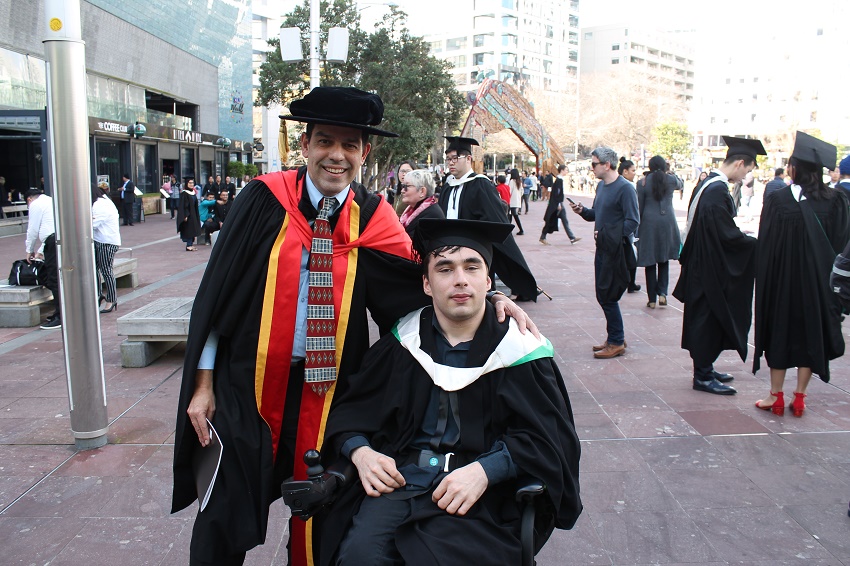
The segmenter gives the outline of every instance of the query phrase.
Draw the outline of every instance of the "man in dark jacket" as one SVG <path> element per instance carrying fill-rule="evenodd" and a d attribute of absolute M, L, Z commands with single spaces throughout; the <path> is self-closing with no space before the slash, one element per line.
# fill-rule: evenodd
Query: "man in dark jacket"
<path fill-rule="evenodd" d="M 594 175 L 600 180 L 592 208 L 585 208 L 581 203 L 571 204 L 572 209 L 585 220 L 595 222 L 595 236 L 596 240 L 595 269 L 596 298 L 605 315 L 607 323 L 607 340 L 601 344 L 592 347 L 595 358 L 607 359 L 623 355 L 626 348 L 623 321 L 618 302 L 630 282 L 629 271 L 637 265 L 631 243 L 631 237 L 636 231 L 640 222 L 636 192 L 632 185 L 617 173 L 618 156 L 611 148 L 599 147 L 592 152 L 591 164 Z"/>
<path fill-rule="evenodd" d="M 130 175 L 125 173 L 122 177 L 123 184 L 120 190 L 120 198 L 122 206 L 123 225 L 133 226 L 133 212 L 135 197 L 135 185 L 130 179 Z"/>
<path fill-rule="evenodd" d="M 766 184 L 763 197 L 763 200 L 766 200 L 767 196 L 774 191 L 780 189 L 784 188 L 788 186 L 785 182 L 785 172 L 784 168 L 775 168 L 775 175 L 773 179 Z"/>

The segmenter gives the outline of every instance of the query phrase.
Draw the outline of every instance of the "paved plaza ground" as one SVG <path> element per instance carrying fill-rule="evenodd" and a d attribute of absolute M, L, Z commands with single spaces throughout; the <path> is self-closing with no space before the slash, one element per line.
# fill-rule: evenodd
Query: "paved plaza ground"
<path fill-rule="evenodd" d="M 555 299 L 524 305 L 553 345 L 570 394 L 582 448 L 580 485 L 585 509 L 573 531 L 557 531 L 537 558 L 540 565 L 724 564 L 850 566 L 850 369 L 847 358 L 834 361 L 831 384 L 812 380 L 805 417 L 777 417 L 752 406 L 769 391 L 767 369 L 753 377 L 748 364 L 729 352 L 721 356 L 716 369 L 734 374 L 738 396 L 725 397 L 692 391 L 690 358 L 679 346 L 683 306 L 671 297 L 668 307 L 648 310 L 644 293 L 626 294 L 621 301 L 628 345 L 627 355 L 611 360 L 594 360 L 590 347 L 605 340 L 605 323 L 594 295 L 592 226 L 570 212 L 569 219 L 581 242 L 572 246 L 562 231 L 549 236 L 550 247 L 538 243 L 545 203 L 536 202 L 522 219 L 526 234 L 516 238 L 541 286 Z M 170 516 L 173 435 L 183 353 L 181 345 L 145 369 L 122 369 L 115 319 L 160 297 L 194 296 L 211 249 L 202 245 L 197 253 L 185 253 L 167 214 L 121 229 L 123 243 L 139 261 L 140 287 L 119 290 L 119 312 L 100 316 L 110 424 L 107 447 L 76 453 L 71 433 L 61 331 L 0 328 L 0 563 L 31 565 L 186 565 L 195 507 Z M 266 545 L 248 553 L 248 565 L 286 564 L 287 510 L 279 501 L 273 506 Z M 24 236 L 0 237 L 0 267 L 24 256 Z M 671 262 L 671 291 L 680 270 Z M 789 396 L 795 384 L 792 376 L 784 389 Z M 498 563 L 498 557 L 482 557 L 481 563 Z M 573 196 L 589 206 L 589 195 Z"/>

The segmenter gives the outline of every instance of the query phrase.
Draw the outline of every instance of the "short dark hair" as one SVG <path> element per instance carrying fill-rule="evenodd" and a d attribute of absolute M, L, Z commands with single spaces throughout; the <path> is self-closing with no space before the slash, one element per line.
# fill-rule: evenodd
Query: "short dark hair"
<path fill-rule="evenodd" d="M 745 166 L 749 166 L 754 164 L 757 162 L 753 156 L 745 154 L 732 154 L 724 159 L 723 163 L 728 165 L 734 163 L 735 161 L 742 160 Z"/>
<path fill-rule="evenodd" d="M 25 200 L 30 198 L 40 196 L 44 192 L 37 188 L 29 188 L 24 194 Z"/>
<path fill-rule="evenodd" d="M 557 172 L 560 173 L 564 170 L 567 169 L 567 166 L 562 164 L 557 167 Z"/>
<path fill-rule="evenodd" d="M 785 169 L 781 167 L 775 169 L 775 176 L 780 176 L 784 174 L 785 173 Z"/>
<path fill-rule="evenodd" d="M 306 126 L 305 133 L 308 141 L 310 140 L 314 129 L 315 124 L 311 123 L 307 123 Z M 364 147 L 369 141 L 369 133 L 365 131 L 361 130 L 361 140 Z"/>
<path fill-rule="evenodd" d="M 505 184 L 506 180 L 506 179 L 505 175 L 498 175 L 497 178 L 497 183 L 500 184 Z"/>
<path fill-rule="evenodd" d="M 131 179 L 130 175 L 128 173 L 124 173 L 123 175 L 122 173 L 122 177 L 128 179 L 128 180 Z"/>

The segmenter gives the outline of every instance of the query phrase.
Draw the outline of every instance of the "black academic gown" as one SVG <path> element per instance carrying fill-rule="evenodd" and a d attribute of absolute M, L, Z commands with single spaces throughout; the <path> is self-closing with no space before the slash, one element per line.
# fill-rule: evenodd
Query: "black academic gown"
<path fill-rule="evenodd" d="M 470 462 L 490 451 L 495 441 L 503 440 L 520 474 L 540 479 L 548 488 L 535 525 L 540 535 L 537 541 L 541 547 L 554 528 L 571 529 L 582 510 L 578 483 L 580 446 L 575 430 L 568 395 L 554 359 L 545 358 L 486 374 L 458 392 L 462 461 Z M 352 376 L 344 389 L 338 391 L 327 422 L 326 447 L 325 455 L 332 462 L 348 437 L 365 435 L 374 449 L 395 459 L 400 466 L 421 427 L 434 382 L 393 335 L 386 335 L 367 353 L 360 372 Z M 395 543 L 408 566 L 424 566 L 489 563 L 518 564 L 520 549 L 518 537 L 519 514 L 513 481 L 491 486 L 464 517 L 453 516 L 438 508 L 427 495 L 419 496 L 411 516 L 397 529 Z M 353 481 L 328 511 L 321 539 L 322 564 L 329 564 L 365 494 L 360 481 Z M 482 366 L 507 331 L 507 323 L 497 323 L 493 308 L 488 305 L 484 321 L 472 341 L 466 367 Z M 434 352 L 432 325 L 433 309 L 425 308 L 420 316 L 422 351 Z"/>
<path fill-rule="evenodd" d="M 752 317 L 753 284 L 755 272 L 756 239 L 742 233 L 734 222 L 735 208 L 725 182 L 713 182 L 710 176 L 697 207 L 690 230 L 680 255 L 681 271 L 673 296 L 685 304 L 681 347 L 690 351 L 696 367 L 709 367 L 723 350 L 736 350 L 743 361 L 747 358 L 747 339 Z"/>
<path fill-rule="evenodd" d="M 494 244 L 494 251 L 491 269 L 516 295 L 525 299 L 537 301 L 537 284 L 512 234 L 502 244 Z M 458 212 L 458 219 L 507 223 L 498 192 L 492 182 L 483 178 L 476 178 L 465 183 L 459 197 Z M 455 198 L 456 187 L 446 184 L 440 195 L 439 204 L 445 214 L 449 210 L 450 199 Z"/>
<path fill-rule="evenodd" d="M 211 514 L 212 531 L 206 536 L 222 538 L 229 554 L 247 551 L 265 540 L 269 505 L 280 496 L 280 482 L 292 473 L 292 461 L 285 462 L 279 449 L 277 463 L 273 465 L 272 444 L 269 428 L 258 413 L 255 388 L 255 371 L 269 256 L 286 216 L 283 206 L 261 180 L 254 180 L 245 187 L 235 201 L 214 248 L 196 296 L 190 321 L 178 408 L 175 441 L 172 513 L 191 505 L 197 497 L 192 468 L 192 455 L 200 445 L 185 412 L 195 390 L 195 375 L 199 359 L 212 326 L 220 332 L 213 383 L 217 409 L 213 423 L 222 440 L 224 454 L 212 498 L 204 514 Z M 389 331 L 396 320 L 405 314 L 429 303 L 422 290 L 420 266 L 391 255 L 360 247 L 344 349 L 339 364 L 338 386 L 357 370 L 369 345 L 367 307 L 382 333 Z M 381 198 L 369 194 L 363 186 L 353 183 L 354 201 L 359 204 L 361 234 Z M 304 189 L 299 209 L 310 221 L 316 213 Z M 199 556 L 215 564 L 221 556 Z M 334 228 L 340 211 L 329 219 Z"/>
<path fill-rule="evenodd" d="M 842 191 L 835 191 L 832 199 L 796 201 L 789 186 L 769 194 L 762 209 L 759 231 L 755 305 L 755 350 L 753 372 L 759 370 L 762 353 L 771 368 L 784 369 L 796 367 L 808 367 L 825 381 L 829 381 L 829 361 L 843 355 L 845 346 L 841 328 L 840 305 L 837 297 L 830 287 L 829 279 L 835 257 L 850 239 L 850 217 L 847 200 Z M 802 207 L 810 207 L 816 217 L 807 217 Z"/>
<path fill-rule="evenodd" d="M 177 230 L 182 240 L 185 241 L 196 238 L 201 235 L 201 226 L 199 216 L 198 201 L 196 196 L 188 194 L 186 191 L 181 191 L 178 207 L 178 213 L 176 218 Z"/>
<path fill-rule="evenodd" d="M 554 183 L 544 216 L 544 233 L 550 234 L 559 230 L 559 212 L 558 207 L 563 206 L 564 198 L 564 190 L 562 177 L 558 177 Z"/>

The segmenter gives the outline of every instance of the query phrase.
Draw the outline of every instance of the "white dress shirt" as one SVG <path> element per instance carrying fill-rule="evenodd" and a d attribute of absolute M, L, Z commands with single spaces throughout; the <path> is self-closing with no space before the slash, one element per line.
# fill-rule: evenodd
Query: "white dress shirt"
<path fill-rule="evenodd" d="M 30 204 L 29 209 L 28 224 L 26 242 L 26 250 L 27 254 L 36 252 L 36 241 L 43 243 L 47 238 L 55 233 L 53 205 L 52 198 L 43 194 L 35 198 Z"/>
<path fill-rule="evenodd" d="M 104 196 L 97 199 L 92 206 L 92 219 L 93 237 L 94 241 L 105 244 L 109 244 L 120 246 L 121 240 L 119 230 L 119 214 L 117 209 L 110 199 Z"/>

